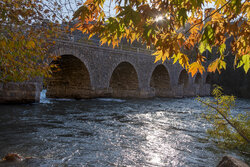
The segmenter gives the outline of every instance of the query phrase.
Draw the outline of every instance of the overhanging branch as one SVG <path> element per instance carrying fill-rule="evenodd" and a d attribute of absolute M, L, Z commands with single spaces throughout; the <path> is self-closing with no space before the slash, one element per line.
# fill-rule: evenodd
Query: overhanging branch
<path fill-rule="evenodd" d="M 205 102 L 199 99 L 197 100 L 200 101 L 202 103 L 215 110 L 226 120 L 229 125 L 233 127 L 242 138 L 244 138 L 249 144 L 250 141 L 247 136 L 246 137 L 244 133 L 241 133 L 243 132 L 239 129 L 237 129 L 239 128 L 235 126 L 222 112 L 217 108 L 208 103 Z"/>
<path fill-rule="evenodd" d="M 189 31 L 197 25 L 202 23 L 210 17 L 214 15 L 214 14 L 218 12 L 233 0 L 229 0 L 228 2 L 223 5 L 211 14 L 206 17 L 201 21 L 195 24 L 188 29 L 184 34 L 188 33 Z"/>

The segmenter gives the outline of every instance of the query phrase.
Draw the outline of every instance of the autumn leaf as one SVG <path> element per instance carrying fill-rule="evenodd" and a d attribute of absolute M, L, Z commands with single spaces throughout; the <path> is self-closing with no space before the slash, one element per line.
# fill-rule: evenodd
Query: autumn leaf
<path fill-rule="evenodd" d="M 155 59 L 154 63 L 159 62 L 157 61 L 162 60 L 163 63 L 166 59 L 167 57 L 169 60 L 169 52 L 165 51 L 167 52 L 163 52 L 162 50 L 159 50 L 157 51 L 151 55 L 155 55 Z"/>
<path fill-rule="evenodd" d="M 227 0 L 216 0 L 215 2 L 216 8 L 218 8 L 222 6 L 227 3 Z"/>
<path fill-rule="evenodd" d="M 250 67 L 250 54 L 245 54 L 247 55 L 244 55 L 241 57 L 237 67 L 238 68 L 243 66 L 243 68 L 245 72 L 246 73 L 247 73 Z"/>
<path fill-rule="evenodd" d="M 212 53 L 212 51 L 211 47 L 207 42 L 203 41 L 204 42 L 201 42 L 199 46 L 199 50 L 200 54 L 201 54 L 207 50 L 211 53 Z"/>
<path fill-rule="evenodd" d="M 220 58 L 217 59 L 211 63 L 208 67 L 207 71 L 210 72 L 215 72 L 217 69 L 220 74 L 221 71 L 219 70 L 224 69 L 226 69 L 226 62 L 224 61 Z"/>
<path fill-rule="evenodd" d="M 57 37 L 64 29 L 57 24 L 60 12 L 58 4 L 52 4 L 55 9 L 51 10 L 48 5 L 49 5 L 48 0 L 26 1 L 19 1 L 5 0 L 1 2 L 0 9 L 1 13 L 0 18 L 0 29 L 4 31 L 0 35 L 0 65 L 1 69 L 0 76 L 0 82 L 23 81 L 29 80 L 35 77 L 44 77 L 49 76 L 50 68 L 48 63 L 50 58 L 51 60 L 56 56 L 48 53 L 48 49 L 52 47 L 55 43 L 52 37 Z M 40 25 L 40 23 L 45 23 L 46 27 Z"/>
<path fill-rule="evenodd" d="M 82 6 L 78 8 L 74 14 L 72 19 L 74 20 L 75 19 L 79 17 L 81 17 L 81 19 L 85 20 L 87 14 L 89 13 L 89 9 L 85 6 Z"/>
<path fill-rule="evenodd" d="M 174 59 L 173 65 L 174 64 L 178 61 L 183 68 L 188 68 L 189 66 L 189 60 L 188 56 L 184 54 L 179 52 L 178 54 L 174 54 L 172 58 Z"/>
<path fill-rule="evenodd" d="M 155 57 L 155 59 L 154 63 L 155 63 L 162 59 L 162 55 L 161 54 L 157 54 Z"/>
<path fill-rule="evenodd" d="M 224 69 L 226 68 L 226 63 L 223 59 L 226 48 L 226 44 L 227 36 L 232 36 L 236 39 L 229 42 L 232 47 L 232 50 L 237 56 L 235 60 L 248 53 L 250 40 L 248 31 L 249 23 L 249 9 L 250 3 L 247 1 L 243 3 L 238 0 L 198 0 L 183 1 L 179 0 L 159 1 L 154 1 L 150 2 L 142 0 L 109 1 L 114 4 L 114 9 L 117 15 L 105 17 L 100 4 L 104 4 L 105 0 L 88 0 L 81 6 L 86 6 L 88 12 L 84 15 L 80 14 L 83 9 L 75 12 L 74 18 L 79 18 L 81 26 L 77 27 L 83 32 L 86 33 L 99 35 L 102 44 L 106 42 L 113 45 L 118 46 L 122 39 L 132 43 L 135 41 L 139 41 L 143 47 L 152 48 L 156 48 L 155 55 L 155 62 L 160 60 L 165 61 L 172 59 L 174 63 L 178 62 L 182 67 L 191 68 L 190 73 L 200 72 L 205 64 L 209 66 L 208 70 L 213 71 Z M 211 53 L 214 50 L 218 50 L 219 54 L 212 55 L 211 58 L 217 60 L 208 65 L 205 58 L 198 57 L 207 50 Z M 209 3 L 215 4 L 215 9 L 206 10 L 208 17 L 204 20 L 204 4 Z M 91 23 L 93 29 L 86 25 L 86 20 L 94 19 Z M 164 20 L 158 22 L 154 19 L 160 15 L 163 16 Z M 202 62 L 202 64 L 191 64 L 195 60 Z M 248 66 L 244 66 L 246 70 Z"/>
<path fill-rule="evenodd" d="M 30 49 L 35 48 L 35 44 L 34 41 L 28 41 L 27 44 L 27 48 Z"/>
<path fill-rule="evenodd" d="M 226 48 L 226 44 L 224 42 L 223 44 L 219 46 L 219 49 L 220 55 L 224 55 L 223 54 Z"/>
<path fill-rule="evenodd" d="M 185 22 L 187 21 L 188 17 L 187 16 L 187 12 L 186 8 L 181 8 L 177 13 L 177 15 L 179 20 L 182 24 L 182 26 L 185 26 Z"/>
<path fill-rule="evenodd" d="M 49 13 L 49 11 L 47 8 L 45 11 L 44 9 L 44 13 L 47 13 L 45 14 Z"/>
<path fill-rule="evenodd" d="M 192 77 L 198 72 L 200 72 L 202 75 L 205 70 L 201 63 L 198 61 L 195 62 L 191 63 L 189 67 L 189 72 L 191 73 Z"/>

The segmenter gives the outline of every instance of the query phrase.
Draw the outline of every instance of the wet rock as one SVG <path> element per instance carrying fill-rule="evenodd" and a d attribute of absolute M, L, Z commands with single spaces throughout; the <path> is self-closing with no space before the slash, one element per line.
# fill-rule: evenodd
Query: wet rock
<path fill-rule="evenodd" d="M 23 159 L 23 157 L 18 154 L 14 153 L 10 153 L 6 155 L 3 159 L 3 161 L 10 162 L 22 161 Z"/>
<path fill-rule="evenodd" d="M 18 166 L 19 162 L 23 162 L 22 161 L 24 158 L 18 154 L 14 153 L 10 153 L 6 155 L 5 156 L 2 160 L 1 162 L 0 160 L 0 167 L 11 167 Z"/>
<path fill-rule="evenodd" d="M 23 157 L 20 155 L 16 153 L 10 153 L 6 155 L 2 160 L 1 162 L 0 160 L 0 167 L 30 167 L 39 166 L 39 160 L 35 158 L 31 157 Z"/>
<path fill-rule="evenodd" d="M 217 166 L 218 167 L 249 167 L 247 164 L 240 160 L 230 156 L 224 156 Z"/>

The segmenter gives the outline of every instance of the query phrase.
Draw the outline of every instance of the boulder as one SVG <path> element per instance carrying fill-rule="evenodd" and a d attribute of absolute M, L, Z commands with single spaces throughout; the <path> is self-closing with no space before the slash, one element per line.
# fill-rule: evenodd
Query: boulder
<path fill-rule="evenodd" d="M 224 156 L 217 166 L 218 167 L 249 167 L 247 164 L 240 160 L 230 156 Z"/>
<path fill-rule="evenodd" d="M 23 157 L 18 154 L 14 153 L 10 153 L 6 155 L 3 159 L 3 161 L 10 162 L 22 161 L 23 159 Z"/>
<path fill-rule="evenodd" d="M 0 167 L 32 167 L 39 166 L 39 164 L 42 163 L 38 160 L 40 159 L 38 159 L 31 157 L 24 157 L 16 153 L 9 153 L 1 160 L 0 161 Z"/>

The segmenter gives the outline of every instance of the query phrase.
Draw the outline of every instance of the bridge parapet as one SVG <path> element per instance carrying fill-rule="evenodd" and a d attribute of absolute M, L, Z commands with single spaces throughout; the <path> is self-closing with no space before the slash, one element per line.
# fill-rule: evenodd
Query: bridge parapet
<path fill-rule="evenodd" d="M 155 51 L 151 49 L 147 49 L 147 48 L 142 46 L 140 47 L 135 47 L 128 43 L 121 43 L 120 45 L 116 46 L 113 49 L 112 45 L 104 44 L 102 46 L 100 40 L 96 39 L 93 39 L 79 38 L 79 35 L 77 35 L 65 34 L 65 35 L 60 37 L 60 38 L 54 40 L 58 42 L 71 42 L 76 44 L 85 45 L 95 46 L 103 48 L 108 48 L 112 50 L 118 50 L 134 52 L 138 53 L 147 54 L 151 55 L 151 54 L 155 52 Z"/>

